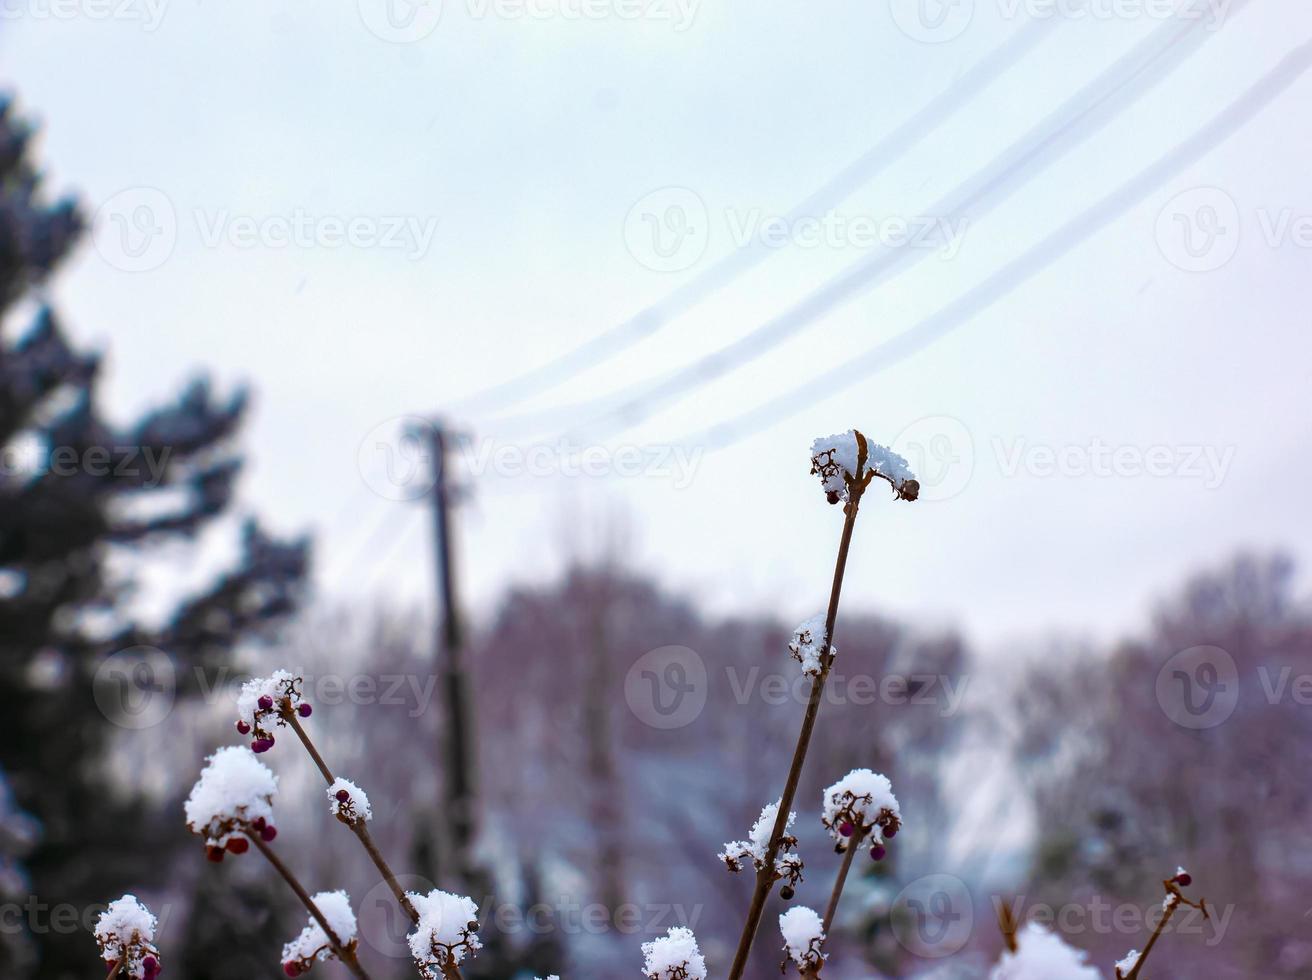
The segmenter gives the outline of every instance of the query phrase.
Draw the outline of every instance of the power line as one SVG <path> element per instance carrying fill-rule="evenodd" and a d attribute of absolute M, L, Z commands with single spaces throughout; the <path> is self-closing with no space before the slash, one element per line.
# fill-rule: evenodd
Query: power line
<path fill-rule="evenodd" d="M 1140 100 L 1216 32 L 1203 29 L 1204 18 L 1196 16 L 1209 0 L 1195 0 L 1191 9 L 1163 25 L 1121 57 L 978 172 L 928 210 L 935 215 L 973 221 L 984 215 Z M 927 249 L 904 249 L 876 251 L 813 291 L 788 310 L 719 349 L 706 354 L 575 427 L 591 437 L 631 427 L 657 413 L 665 405 L 681 399 L 690 392 L 751 361 L 796 334 L 827 313 L 891 277 L 902 266 L 922 259 Z M 1235 0 L 1230 16 L 1244 8 L 1249 0 Z"/>
<path fill-rule="evenodd" d="M 1287 54 L 1270 72 L 1188 139 L 957 300 L 911 328 L 774 399 L 684 442 L 716 450 L 731 445 L 817 401 L 818 395 L 828 396 L 916 353 L 990 306 L 1065 256 L 1087 239 L 1164 185 L 1166 181 L 1225 141 L 1287 89 L 1312 67 L 1312 42 L 1307 42 Z"/>
<path fill-rule="evenodd" d="M 452 409 L 466 415 L 491 407 L 500 409 L 551 388 L 612 357 L 649 336 L 756 265 L 775 251 L 755 238 L 627 320 L 539 366 L 460 399 Z M 1034 18 L 959 77 L 953 85 L 791 209 L 785 219 L 791 222 L 827 209 L 879 174 L 1035 48 L 1064 18 Z"/>

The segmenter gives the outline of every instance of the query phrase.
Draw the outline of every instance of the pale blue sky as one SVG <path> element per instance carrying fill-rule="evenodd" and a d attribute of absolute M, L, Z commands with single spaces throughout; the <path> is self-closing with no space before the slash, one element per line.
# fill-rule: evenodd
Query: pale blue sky
<path fill-rule="evenodd" d="M 956 0 L 937 44 L 914 39 L 914 0 L 798 5 L 689 0 L 690 6 L 609 0 L 540 0 L 529 6 L 446 0 L 435 26 L 421 9 L 407 39 L 382 40 L 376 1 L 238 6 L 183 0 L 12 0 L 0 30 L 4 83 L 42 123 L 51 181 L 108 210 L 52 291 L 76 337 L 110 346 L 109 403 L 124 413 L 167 395 L 192 368 L 258 388 L 243 499 L 285 530 L 318 529 L 321 581 L 330 595 L 426 598 L 430 587 L 429 526 L 422 507 L 376 494 L 377 469 L 361 475 L 358 453 L 400 416 L 431 412 L 618 324 L 736 247 L 739 235 L 788 210 L 1051 4 Z M 1106 632 L 1130 628 L 1183 572 L 1249 544 L 1312 553 L 1306 507 L 1312 241 L 1308 111 L 1312 78 L 1303 77 L 1224 144 L 1007 298 L 919 354 L 732 447 L 698 457 L 690 482 L 671 477 L 479 479 L 460 532 L 470 600 L 481 609 L 510 580 L 550 575 L 573 529 L 595 542 L 608 522 L 626 522 L 633 563 L 725 610 L 766 606 L 801 617 L 822 604 L 840 520 L 806 472 L 810 437 L 855 425 L 914 456 L 919 444 L 963 457 L 919 505 L 872 501 L 859 532 L 847 602 L 956 621 L 990 647 L 1057 626 Z M 1194 132 L 1312 34 L 1312 9 L 1300 0 L 1261 0 L 1205 26 L 1206 43 L 1136 104 L 965 232 L 950 257 L 938 252 L 649 421 L 601 441 L 647 453 L 741 412 L 907 328 L 976 284 Z M 860 234 L 920 220 L 942 198 L 1162 23 L 1157 0 L 1093 0 L 1098 16 L 1072 17 L 1068 2 L 1039 46 L 882 175 L 836 205 L 834 238 L 813 247 L 794 242 L 633 350 L 525 403 L 469 420 L 485 462 L 524 443 L 489 420 L 629 391 L 745 334 L 875 249 Z M 705 254 L 676 253 L 667 272 L 641 236 L 672 202 L 700 204 Z M 145 202 L 171 232 L 137 259 L 117 249 L 122 225 Z M 1180 220 L 1212 221 L 1223 231 L 1212 250 L 1190 257 Z M 1094 475 L 1093 441 L 1120 452 L 1119 475 Z"/>

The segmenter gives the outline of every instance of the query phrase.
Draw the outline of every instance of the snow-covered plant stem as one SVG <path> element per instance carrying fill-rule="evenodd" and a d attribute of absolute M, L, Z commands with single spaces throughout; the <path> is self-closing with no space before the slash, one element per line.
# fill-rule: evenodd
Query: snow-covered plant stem
<path fill-rule="evenodd" d="M 115 977 L 118 976 L 124 964 L 124 957 L 120 957 L 112 963 L 107 974 L 106 980 L 111 980 Z"/>
<path fill-rule="evenodd" d="M 825 635 L 821 644 L 820 670 L 813 680 L 805 713 L 783 792 L 763 867 L 757 872 L 755 886 L 745 925 L 741 935 L 729 975 L 729 980 L 740 980 L 746 967 L 751 947 L 763 916 L 767 899 L 775 880 L 773 870 L 785 831 L 787 818 L 795 796 L 821 702 L 824 688 L 833 659 L 832 642 L 845 571 L 860 500 L 865 487 L 859 482 L 853 482 L 845 509 L 845 518 L 832 583 L 825 625 Z"/>
<path fill-rule="evenodd" d="M 1186 887 L 1192 883 L 1192 877 L 1183 869 L 1179 869 L 1176 875 L 1162 882 L 1167 895 L 1163 905 L 1163 913 L 1142 952 L 1136 956 L 1132 953 L 1125 960 L 1133 960 L 1133 964 L 1128 973 L 1124 972 L 1125 961 L 1117 965 L 1114 973 L 1118 980 L 1138 980 L 1149 955 L 1178 907 L 1183 904 L 1199 910 L 1207 920 L 1211 918 L 1204 898 L 1195 903 L 1184 896 L 1181 890 L 1182 886 Z"/>
<path fill-rule="evenodd" d="M 412 922 L 417 923 L 419 919 L 418 913 L 399 884 L 395 875 L 377 847 L 363 818 L 347 822 L 348 826 L 358 838 L 400 905 Z M 279 712 L 281 718 L 293 729 L 323 777 L 331 788 L 335 783 L 336 779 L 300 722 L 296 712 L 292 710 L 289 702 L 285 702 Z"/>
<path fill-rule="evenodd" d="M 296 877 L 264 840 L 260 834 L 247 831 L 246 835 L 255 846 L 284 879 L 313 918 L 322 929 L 338 959 L 360 980 L 370 980 L 368 975 L 361 966 L 355 954 L 353 946 L 343 945 L 322 912 Z"/>

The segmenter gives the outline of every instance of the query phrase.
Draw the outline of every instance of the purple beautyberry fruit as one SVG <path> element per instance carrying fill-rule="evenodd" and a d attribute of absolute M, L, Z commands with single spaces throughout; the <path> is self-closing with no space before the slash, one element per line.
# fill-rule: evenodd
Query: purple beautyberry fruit
<path fill-rule="evenodd" d="M 251 744 L 251 750 L 257 754 L 261 754 L 269 750 L 274 746 L 275 742 L 272 737 L 256 738 Z"/>
<path fill-rule="evenodd" d="M 226 847 L 231 853 L 239 855 L 247 852 L 249 848 L 249 841 L 244 837 L 239 837 L 233 836 L 227 842 Z"/>
<path fill-rule="evenodd" d="M 1188 872 L 1177 875 L 1175 879 L 1178 884 L 1183 887 L 1189 887 L 1192 883 L 1192 877 Z"/>
<path fill-rule="evenodd" d="M 273 706 L 273 698 L 269 695 L 266 694 L 259 697 L 258 702 L 258 706 L 261 710 L 266 711 L 271 710 Z"/>
<path fill-rule="evenodd" d="M 223 848 L 215 846 L 211 846 L 207 848 L 207 857 L 211 862 L 218 863 L 222 862 L 224 858 L 224 852 Z"/>
<path fill-rule="evenodd" d="M 243 720 L 239 719 L 236 723 L 236 729 L 239 734 L 246 735 L 251 731 L 250 725 Z"/>
<path fill-rule="evenodd" d="M 266 824 L 266 819 L 262 816 L 255 819 L 252 824 L 253 828 L 258 831 L 262 830 Z"/>
<path fill-rule="evenodd" d="M 894 825 L 885 829 L 884 833 L 884 837 L 890 839 L 895 837 L 898 832 L 898 827 Z"/>
<path fill-rule="evenodd" d="M 142 964 L 144 975 L 147 980 L 151 980 L 159 974 L 160 970 L 158 961 L 154 957 L 148 956 L 143 959 Z"/>
<path fill-rule="evenodd" d="M 303 718 L 307 718 L 311 715 L 313 710 L 311 705 L 307 702 L 302 702 L 297 709 L 297 713 Z"/>
<path fill-rule="evenodd" d="M 267 842 L 271 842 L 277 837 L 277 829 L 272 825 L 267 824 L 260 830 L 260 835 L 263 841 Z"/>
<path fill-rule="evenodd" d="M 789 901 L 795 896 L 795 891 L 791 885 L 784 885 L 780 891 L 780 897 L 785 901 Z"/>
<path fill-rule="evenodd" d="M 829 504 L 833 505 L 839 503 L 840 500 L 840 496 L 837 492 L 829 491 L 826 496 Z"/>
<path fill-rule="evenodd" d="M 345 803 L 350 799 L 350 793 L 345 789 L 339 789 L 335 795 L 338 802 Z"/>
<path fill-rule="evenodd" d="M 871 847 L 870 852 L 870 856 L 872 860 L 877 862 L 883 860 L 886 855 L 886 850 L 882 845 L 876 844 Z"/>
<path fill-rule="evenodd" d="M 294 961 L 285 962 L 283 969 L 286 976 L 294 978 L 300 976 L 302 969 L 300 965 Z"/>
<path fill-rule="evenodd" d="M 840 834 L 845 837 L 850 837 L 854 834 L 855 830 L 854 824 L 849 821 L 845 821 L 840 825 L 839 830 Z"/>

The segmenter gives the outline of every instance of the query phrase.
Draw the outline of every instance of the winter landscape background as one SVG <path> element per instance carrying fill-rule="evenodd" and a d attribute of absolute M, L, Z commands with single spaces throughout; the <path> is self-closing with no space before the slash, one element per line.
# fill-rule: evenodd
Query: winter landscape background
<path fill-rule="evenodd" d="M 791 8 L 722 0 L 287 2 L 240 11 L 178 0 L 14 0 L 0 19 L 0 681 L 0 967 L 7 978 L 82 978 L 100 968 L 89 927 L 106 901 L 133 891 L 159 914 L 167 975 L 207 980 L 279 976 L 278 951 L 305 919 L 284 886 L 254 859 L 209 864 L 180 809 L 206 755 L 230 741 L 240 681 L 282 666 L 303 675 L 319 747 L 371 793 L 378 845 L 419 884 L 451 880 L 450 699 L 435 546 L 433 437 L 445 436 L 452 567 L 469 719 L 476 846 L 460 876 L 484 912 L 486 949 L 467 977 L 637 977 L 641 943 L 680 923 L 694 927 L 714 977 L 726 973 L 752 888 L 715 859 L 779 793 L 806 698 L 787 637 L 826 603 L 841 520 L 807 472 L 811 438 L 855 425 L 908 457 L 923 486 L 914 505 L 872 491 L 854 541 L 837 633 L 838 657 L 796 806 L 806 877 L 797 900 L 820 905 L 839 860 L 818 820 L 821 789 L 855 766 L 888 774 L 905 826 L 884 862 L 857 864 L 824 977 L 984 978 L 1002 947 L 996 907 L 1049 924 L 1102 971 L 1150 933 L 1165 876 L 1186 865 L 1215 915 L 1175 921 L 1146 976 L 1298 977 L 1312 972 L 1308 773 L 1312 686 L 1306 401 L 1312 198 L 1306 177 L 1312 10 L 1293 2 L 901 0 Z M 376 977 L 412 977 L 403 922 L 359 847 L 328 820 L 310 761 L 279 741 L 279 845 L 313 889 L 346 887 L 359 905 L 362 956 Z M 778 974 L 777 896 L 768 908 L 749 976 Z"/>

